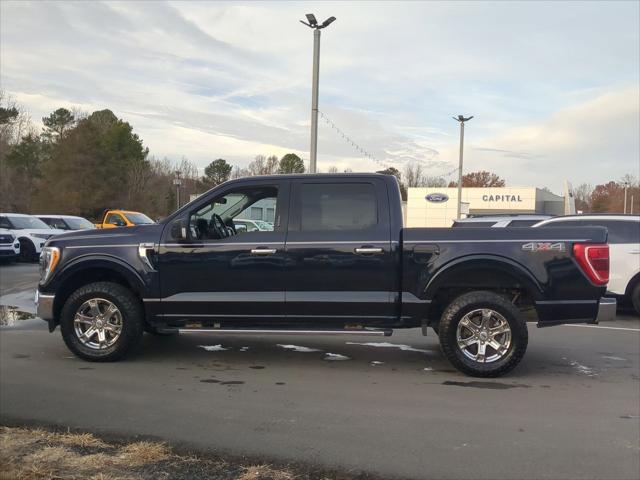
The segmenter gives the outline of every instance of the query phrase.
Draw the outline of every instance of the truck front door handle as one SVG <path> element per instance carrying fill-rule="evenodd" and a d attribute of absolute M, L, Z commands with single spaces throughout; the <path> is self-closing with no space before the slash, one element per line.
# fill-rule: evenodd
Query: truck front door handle
<path fill-rule="evenodd" d="M 275 254 L 277 250 L 276 249 L 266 248 L 253 248 L 255 249 L 251 249 L 251 255 L 259 255 L 263 256 Z"/>
<path fill-rule="evenodd" d="M 383 253 L 383 249 L 379 247 L 358 247 L 360 248 L 355 248 L 354 251 L 357 254 L 366 255 L 381 254 Z"/>

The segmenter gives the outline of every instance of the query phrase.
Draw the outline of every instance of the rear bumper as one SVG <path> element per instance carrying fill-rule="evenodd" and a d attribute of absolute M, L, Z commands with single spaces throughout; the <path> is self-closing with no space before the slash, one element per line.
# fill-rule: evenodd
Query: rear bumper
<path fill-rule="evenodd" d="M 579 323 L 596 324 L 602 321 L 610 321 L 615 318 L 616 312 L 617 302 L 615 298 L 603 297 L 598 300 L 574 300 L 552 301 L 538 301 L 535 306 L 538 316 L 538 327 L 544 327 L 565 324 L 574 324 Z"/>
<path fill-rule="evenodd" d="M 611 321 L 615 319 L 617 306 L 617 299 L 608 297 L 604 297 L 600 299 L 599 303 L 597 316 L 594 323 L 598 323 L 602 321 Z"/>

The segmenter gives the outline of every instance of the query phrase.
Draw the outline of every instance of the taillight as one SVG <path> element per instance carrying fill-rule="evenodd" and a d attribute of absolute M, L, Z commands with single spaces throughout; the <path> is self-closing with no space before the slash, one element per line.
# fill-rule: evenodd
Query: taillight
<path fill-rule="evenodd" d="M 589 279 L 596 285 L 606 285 L 609 280 L 609 268 L 610 264 L 609 255 L 609 245 L 605 244 L 574 244 L 573 250 L 576 260 Z"/>

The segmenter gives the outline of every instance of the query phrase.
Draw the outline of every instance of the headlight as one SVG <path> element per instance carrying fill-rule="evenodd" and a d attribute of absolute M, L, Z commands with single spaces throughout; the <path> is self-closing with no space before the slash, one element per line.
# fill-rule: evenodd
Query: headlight
<path fill-rule="evenodd" d="M 59 261 L 60 257 L 60 249 L 56 247 L 44 247 L 42 250 L 39 263 L 40 267 L 40 284 L 44 285 L 48 281 L 56 267 Z"/>
<path fill-rule="evenodd" d="M 39 238 L 45 239 L 45 240 L 51 237 L 51 234 L 47 234 L 35 233 L 36 234 L 32 234 L 31 236 Z"/>

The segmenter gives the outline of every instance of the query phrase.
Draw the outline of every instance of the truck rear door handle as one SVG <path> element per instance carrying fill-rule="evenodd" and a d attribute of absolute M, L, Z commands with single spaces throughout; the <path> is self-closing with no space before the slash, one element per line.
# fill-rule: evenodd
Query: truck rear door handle
<path fill-rule="evenodd" d="M 255 249 L 251 249 L 251 255 L 259 255 L 263 256 L 275 254 L 277 250 L 276 249 L 266 248 L 253 248 Z"/>
<path fill-rule="evenodd" d="M 366 247 L 362 246 L 364 247 L 355 248 L 354 251 L 357 254 L 364 255 L 368 255 L 379 254 L 383 253 L 383 249 L 379 247 Z"/>

